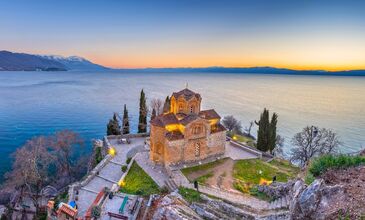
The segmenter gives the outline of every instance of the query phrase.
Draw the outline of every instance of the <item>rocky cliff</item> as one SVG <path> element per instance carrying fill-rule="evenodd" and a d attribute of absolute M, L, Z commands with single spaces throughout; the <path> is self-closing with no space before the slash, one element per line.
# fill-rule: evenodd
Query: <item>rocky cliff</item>
<path fill-rule="evenodd" d="M 269 186 L 262 186 L 259 190 L 274 198 L 286 197 L 287 195 L 290 199 L 289 206 L 290 219 L 296 220 L 303 219 L 329 220 L 343 218 L 356 219 L 360 219 L 365 216 L 365 166 L 361 166 L 338 170 L 330 170 L 325 173 L 308 186 L 300 179 L 286 183 L 276 183 Z"/>

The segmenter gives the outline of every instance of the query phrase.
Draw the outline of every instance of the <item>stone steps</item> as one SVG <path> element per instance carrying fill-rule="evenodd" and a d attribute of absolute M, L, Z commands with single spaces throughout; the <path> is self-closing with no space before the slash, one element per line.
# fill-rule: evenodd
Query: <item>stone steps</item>
<path fill-rule="evenodd" d="M 218 219 L 216 220 L 223 219 L 232 219 L 226 214 L 228 213 L 224 213 L 224 211 L 215 207 L 212 207 L 206 204 L 198 203 L 200 204 L 196 203 L 198 204 L 194 204 L 192 208 L 196 211 L 201 215 L 202 215 L 207 219 Z"/>
<path fill-rule="evenodd" d="M 287 195 L 286 197 L 282 197 L 275 200 L 270 203 L 268 209 L 272 209 L 270 210 L 277 209 L 285 209 L 289 208 L 289 198 Z"/>
<path fill-rule="evenodd" d="M 178 187 L 172 179 L 169 179 L 165 181 L 165 186 L 170 190 L 168 191 L 172 191 L 171 192 L 176 190 Z"/>

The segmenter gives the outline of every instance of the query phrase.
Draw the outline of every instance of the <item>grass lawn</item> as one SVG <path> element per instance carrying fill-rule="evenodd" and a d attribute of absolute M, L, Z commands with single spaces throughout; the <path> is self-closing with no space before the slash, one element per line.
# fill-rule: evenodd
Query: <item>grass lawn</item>
<path fill-rule="evenodd" d="M 284 171 L 281 170 L 261 160 L 257 159 L 251 159 L 247 160 L 240 160 L 235 163 L 233 173 L 234 178 L 235 178 L 249 184 L 259 184 L 261 178 L 263 178 L 267 180 L 272 180 L 272 179 L 275 175 L 277 179 L 277 181 L 284 182 L 288 181 L 290 177 L 290 175 Z M 260 173 L 261 170 L 261 175 Z"/>
<path fill-rule="evenodd" d="M 269 163 L 274 166 L 280 169 L 281 170 L 286 171 L 289 175 L 290 177 L 294 177 L 300 172 L 300 168 L 294 165 L 288 161 L 286 160 L 276 158 L 270 162 Z"/>
<path fill-rule="evenodd" d="M 190 203 L 194 202 L 198 202 L 201 201 L 200 194 L 200 193 L 195 190 L 187 188 L 181 187 L 179 189 L 179 193 L 184 199 Z"/>
<path fill-rule="evenodd" d="M 135 162 L 134 161 L 126 177 L 125 178 L 120 190 L 121 192 L 130 194 L 145 195 L 155 194 L 160 192 L 160 190 L 158 186 L 146 172 Z"/>
<path fill-rule="evenodd" d="M 206 164 L 194 166 L 194 167 L 185 168 L 181 170 L 184 175 L 186 176 L 190 174 L 195 172 L 202 171 L 206 170 L 211 169 L 220 164 L 226 160 L 226 157 L 225 159 L 217 160 Z"/>
<path fill-rule="evenodd" d="M 210 173 L 201 176 L 197 178 L 196 179 L 197 182 L 203 184 L 205 184 L 208 178 L 212 177 L 214 175 L 213 172 L 208 172 Z"/>
<path fill-rule="evenodd" d="M 254 143 L 255 143 L 254 139 L 251 138 L 251 137 L 244 135 L 234 134 L 231 132 L 227 132 L 227 135 L 233 139 L 234 141 L 246 143 L 248 145 L 252 147 L 254 147 Z"/>
<path fill-rule="evenodd" d="M 240 142 L 244 142 L 246 143 L 255 141 L 251 138 L 246 136 L 235 134 L 232 138 L 237 141 Z"/>

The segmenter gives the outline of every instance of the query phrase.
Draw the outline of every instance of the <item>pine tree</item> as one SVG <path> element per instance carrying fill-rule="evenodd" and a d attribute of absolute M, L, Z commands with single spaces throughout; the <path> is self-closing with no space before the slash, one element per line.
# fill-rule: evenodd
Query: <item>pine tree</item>
<path fill-rule="evenodd" d="M 163 109 L 163 113 L 168 113 L 170 110 L 170 100 L 169 96 L 167 96 L 164 103 Z"/>
<path fill-rule="evenodd" d="M 138 129 L 138 133 L 146 133 L 147 131 L 147 109 L 145 93 L 144 92 L 142 88 L 140 95 L 139 112 L 139 120 Z"/>
<path fill-rule="evenodd" d="M 270 124 L 269 135 L 269 149 L 271 154 L 272 154 L 276 146 L 277 142 L 277 132 L 276 134 L 277 121 L 278 115 L 275 113 L 273 113 Z"/>
<path fill-rule="evenodd" d="M 151 116 L 151 120 L 153 120 L 156 116 L 156 110 L 154 109 L 153 108 Z"/>
<path fill-rule="evenodd" d="M 123 120 L 123 134 L 128 134 L 130 133 L 129 124 L 129 120 L 128 111 L 125 103 L 124 105 Z"/>
<path fill-rule="evenodd" d="M 119 135 L 121 134 L 120 129 L 119 123 L 117 117 L 116 113 L 114 113 L 113 118 L 114 119 L 109 120 L 109 123 L 107 125 L 107 135 Z"/>
<path fill-rule="evenodd" d="M 256 122 L 257 126 L 258 124 L 257 145 L 257 149 L 258 149 L 265 152 L 268 151 L 269 147 L 269 140 L 268 142 L 270 126 L 269 121 L 269 111 L 265 108 L 262 114 L 261 114 L 259 122 Z"/>

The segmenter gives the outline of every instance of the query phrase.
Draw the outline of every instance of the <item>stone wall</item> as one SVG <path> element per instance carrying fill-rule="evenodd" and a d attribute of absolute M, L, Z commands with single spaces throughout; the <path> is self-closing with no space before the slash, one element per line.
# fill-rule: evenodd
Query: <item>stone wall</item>
<path fill-rule="evenodd" d="M 221 131 L 223 132 L 219 132 L 213 133 L 208 136 L 208 140 L 207 142 L 209 153 L 207 153 L 211 155 L 214 154 L 218 154 L 223 152 L 223 154 L 225 150 L 225 146 L 226 136 L 225 131 Z"/>
<path fill-rule="evenodd" d="M 160 163 L 164 163 L 165 161 L 164 157 L 165 151 L 166 142 L 165 137 L 165 128 L 155 126 L 151 125 L 151 136 L 153 136 L 153 138 L 150 138 L 150 159 L 155 162 Z"/>
<path fill-rule="evenodd" d="M 104 159 L 91 171 L 80 181 L 74 183 L 69 186 L 69 193 L 68 191 L 69 198 L 69 202 L 74 200 L 75 191 L 80 189 L 88 184 L 100 171 L 112 158 L 112 156 L 110 155 L 106 155 Z"/>
<path fill-rule="evenodd" d="M 68 194 L 69 196 L 69 202 L 74 200 L 75 194 L 75 192 L 88 184 L 101 170 L 107 163 L 109 163 L 112 158 L 112 156 L 108 154 L 106 154 L 102 161 L 98 164 L 81 180 L 70 185 L 69 188 Z M 111 145 L 108 140 L 108 138 L 111 136 L 106 137 L 106 135 L 103 139 L 103 144 L 102 148 L 104 148 L 104 150 L 101 151 L 103 152 L 107 152 L 106 148 L 107 150 Z M 97 146 L 100 147 L 102 146 Z"/>

